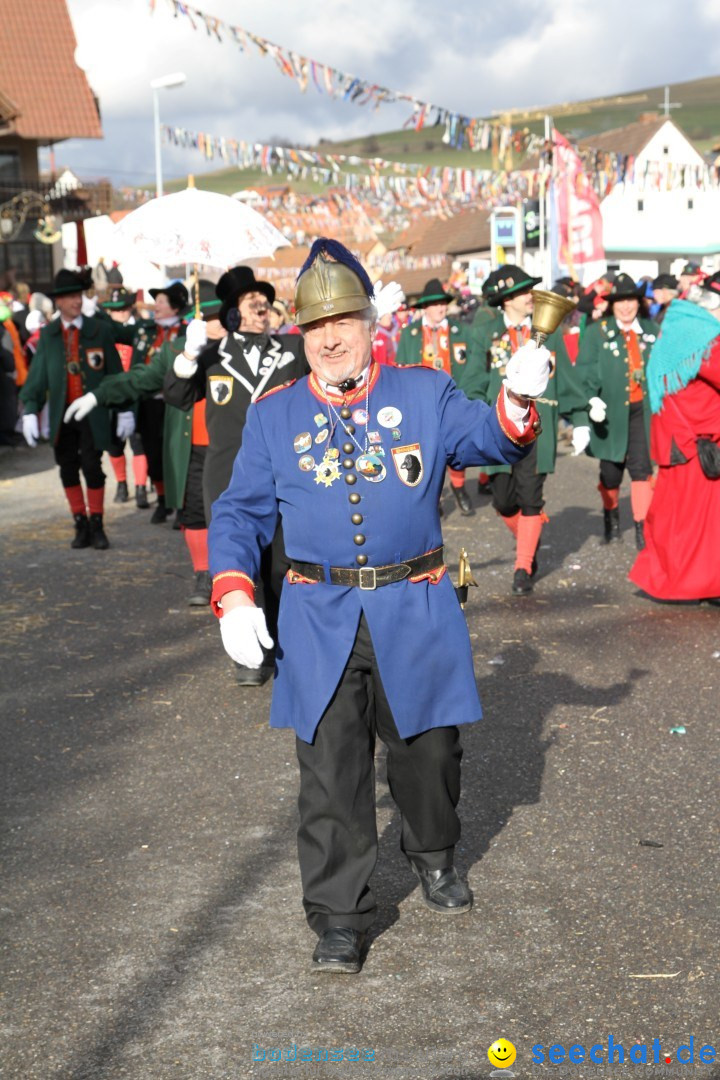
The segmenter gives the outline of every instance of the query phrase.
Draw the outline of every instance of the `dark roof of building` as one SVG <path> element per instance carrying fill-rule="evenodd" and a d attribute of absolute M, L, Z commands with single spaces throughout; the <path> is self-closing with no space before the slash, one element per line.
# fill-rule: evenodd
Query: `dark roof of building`
<path fill-rule="evenodd" d="M 65 0 L 46 0 L 32 5 L 25 0 L 3 0 L 0 22 L 0 55 L 4 59 L 0 68 L 0 92 L 18 111 L 9 123 L 9 132 L 23 138 L 48 143 L 74 137 L 85 138 L 102 138 L 102 131 L 96 103 L 85 75 L 75 62 L 76 40 Z"/>

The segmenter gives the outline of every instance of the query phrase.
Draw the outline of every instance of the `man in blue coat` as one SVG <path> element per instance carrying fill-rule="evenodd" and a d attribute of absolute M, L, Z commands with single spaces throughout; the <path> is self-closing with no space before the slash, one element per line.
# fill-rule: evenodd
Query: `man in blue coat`
<path fill-rule="evenodd" d="M 467 628 L 444 563 L 438 504 L 446 467 L 518 462 L 533 444 L 539 424 L 531 398 L 543 394 L 550 371 L 548 350 L 525 346 L 508 364 L 505 384 L 494 406 L 467 399 L 446 374 L 425 368 L 380 366 L 371 361 L 375 317 L 370 280 L 360 263 L 337 241 L 316 240 L 297 281 L 295 301 L 311 374 L 261 397 L 250 409 L 230 485 L 213 506 L 209 538 L 213 599 L 227 653 L 239 663 L 257 667 L 270 641 L 263 615 L 253 600 L 261 550 L 271 541 L 280 514 L 290 566 L 281 597 L 271 726 L 295 729 L 300 778 L 298 849 L 307 921 L 319 936 L 312 965 L 327 971 L 358 972 L 366 933 L 377 909 L 369 884 L 378 854 L 374 794 L 374 753 L 376 736 L 386 744 L 389 788 L 403 816 L 401 846 L 421 884 L 424 902 L 436 913 L 454 914 L 470 910 L 473 896 L 452 865 L 459 834 L 460 748 L 458 726 L 481 717 Z"/>

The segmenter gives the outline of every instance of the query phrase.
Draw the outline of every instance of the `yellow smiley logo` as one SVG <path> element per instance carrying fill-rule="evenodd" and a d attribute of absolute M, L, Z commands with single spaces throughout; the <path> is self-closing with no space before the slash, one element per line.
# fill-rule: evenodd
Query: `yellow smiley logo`
<path fill-rule="evenodd" d="M 506 1039 L 500 1038 L 495 1041 L 488 1049 L 488 1058 L 491 1064 L 498 1068 L 506 1068 L 513 1064 L 516 1058 L 516 1050 L 513 1044 Z"/>

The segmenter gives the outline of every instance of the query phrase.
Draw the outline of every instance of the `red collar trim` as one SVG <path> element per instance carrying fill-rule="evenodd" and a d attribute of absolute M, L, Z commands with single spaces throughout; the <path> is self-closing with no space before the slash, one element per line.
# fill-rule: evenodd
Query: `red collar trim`
<path fill-rule="evenodd" d="M 329 390 L 325 392 L 315 374 L 311 373 L 308 380 L 311 393 L 321 402 L 325 403 L 327 401 L 336 406 L 349 406 L 363 400 L 368 392 L 373 389 L 379 377 L 380 366 L 373 361 L 370 365 L 368 379 L 368 386 L 364 383 L 348 394 L 344 395 Z"/>

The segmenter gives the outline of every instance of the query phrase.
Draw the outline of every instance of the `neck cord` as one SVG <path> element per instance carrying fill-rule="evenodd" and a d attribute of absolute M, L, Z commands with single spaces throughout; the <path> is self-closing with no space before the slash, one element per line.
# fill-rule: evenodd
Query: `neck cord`
<path fill-rule="evenodd" d="M 336 427 L 339 423 L 343 423 L 343 429 L 357 447 L 361 454 L 366 454 L 368 449 L 369 403 L 370 379 L 368 374 L 366 381 L 365 412 L 368 418 L 365 427 L 365 444 L 364 449 L 359 443 L 347 425 L 347 421 L 344 421 L 330 401 L 326 388 L 323 384 L 323 390 L 330 414 L 329 419 L 331 423 L 330 433 L 328 442 L 331 442 Z M 343 407 L 350 407 L 345 404 Z"/>

